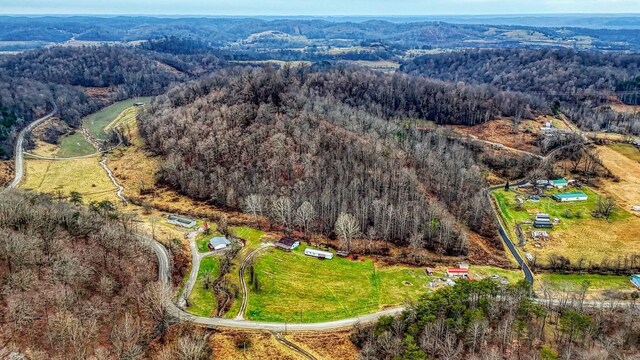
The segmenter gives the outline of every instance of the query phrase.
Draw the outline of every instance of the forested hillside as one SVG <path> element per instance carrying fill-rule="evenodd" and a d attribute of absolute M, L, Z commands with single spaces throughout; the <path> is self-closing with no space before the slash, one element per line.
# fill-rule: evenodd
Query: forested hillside
<path fill-rule="evenodd" d="M 442 123 L 478 123 L 499 115 L 530 114 L 528 102 L 521 96 L 505 93 L 492 93 L 484 87 L 453 85 L 401 75 L 392 76 L 368 71 L 343 68 L 329 70 L 285 67 L 279 70 L 264 68 L 227 70 L 207 79 L 178 86 L 156 100 L 140 120 L 141 133 L 152 150 L 163 155 L 165 160 L 158 175 L 160 181 L 196 198 L 232 208 L 242 208 L 251 213 L 269 216 L 273 223 L 288 229 L 316 230 L 332 236 L 337 218 L 345 219 L 352 215 L 357 223 L 353 236 L 389 240 L 400 245 L 412 245 L 452 254 L 466 253 L 467 248 L 465 230 L 466 226 L 488 237 L 493 237 L 495 228 L 488 204 L 480 191 L 485 185 L 481 170 L 472 151 L 440 134 L 426 134 L 405 129 L 398 120 L 408 118 L 430 118 Z"/>
<path fill-rule="evenodd" d="M 581 52 L 565 49 L 491 49 L 489 50 L 469 50 L 422 56 L 406 63 L 400 69 L 406 73 L 436 78 L 448 81 L 457 81 L 474 84 L 485 84 L 500 90 L 526 93 L 546 101 L 553 110 L 559 110 L 564 112 L 586 129 L 610 128 L 614 126 L 613 130 L 640 132 L 640 116 L 631 114 L 617 114 L 609 109 L 596 108 L 617 99 L 633 104 L 637 104 L 637 88 L 631 80 L 636 79 L 640 74 L 640 55 L 634 54 L 589 52 Z M 615 91 L 625 91 L 619 95 Z"/>
<path fill-rule="evenodd" d="M 82 117 L 113 101 L 138 96 L 157 95 L 165 91 L 170 84 L 187 80 L 217 67 L 220 63 L 215 56 L 208 54 L 197 56 L 182 56 L 122 47 L 123 46 L 104 46 L 92 47 L 55 47 L 30 51 L 15 55 L 0 57 L 0 159 L 11 155 L 13 138 L 18 130 L 30 121 L 52 109 L 54 101 L 58 106 L 60 118 L 74 128 L 78 126 Z M 92 89 L 107 95 L 100 98 L 92 96 Z"/>
<path fill-rule="evenodd" d="M 134 226 L 131 218 L 112 218 L 116 215 L 106 210 L 94 210 L 50 199 L 44 195 L 9 193 L 0 197 L 0 314 L 2 324 L 0 328 L 0 357 L 8 356 L 7 352 L 30 353 L 29 358 L 54 358 L 81 359 L 96 355 L 112 358 L 126 358 L 138 355 L 143 351 L 147 343 L 156 336 L 161 320 L 150 302 L 156 290 L 148 284 L 156 279 L 157 273 L 154 254 L 131 232 Z"/>

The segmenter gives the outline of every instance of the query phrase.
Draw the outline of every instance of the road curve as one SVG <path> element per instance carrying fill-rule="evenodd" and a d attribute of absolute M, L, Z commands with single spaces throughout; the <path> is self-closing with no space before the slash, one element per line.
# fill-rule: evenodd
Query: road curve
<path fill-rule="evenodd" d="M 20 131 L 16 140 L 15 148 L 14 152 L 15 156 L 14 177 L 13 181 L 4 189 L 0 193 L 7 191 L 9 189 L 15 189 L 18 185 L 22 179 L 23 175 L 23 149 L 24 139 L 26 134 L 31 131 L 38 125 L 48 119 L 52 117 L 58 110 L 56 102 L 52 102 L 53 110 L 48 114 L 32 122 Z"/>

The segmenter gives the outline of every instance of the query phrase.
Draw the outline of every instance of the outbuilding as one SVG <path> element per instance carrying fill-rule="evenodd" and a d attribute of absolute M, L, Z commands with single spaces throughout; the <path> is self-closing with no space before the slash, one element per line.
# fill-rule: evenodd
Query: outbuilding
<path fill-rule="evenodd" d="M 300 243 L 299 242 L 299 241 L 293 238 L 289 237 L 283 237 L 277 242 L 276 242 L 275 246 L 281 249 L 286 251 L 290 251 L 298 247 Z"/>
<path fill-rule="evenodd" d="M 639 289 L 640 289 L 640 274 L 635 274 L 631 275 L 631 283 Z"/>
<path fill-rule="evenodd" d="M 191 228 L 195 226 L 196 225 L 196 221 L 188 218 L 182 217 L 175 215 L 169 215 L 168 218 L 168 223 L 179 226 L 187 228 Z"/>
<path fill-rule="evenodd" d="M 448 268 L 445 273 L 447 277 L 459 278 L 462 277 L 467 277 L 469 269 L 461 268 Z"/>
<path fill-rule="evenodd" d="M 230 241 L 224 237 L 220 236 L 216 237 L 211 238 L 209 241 L 208 247 L 211 251 L 223 249 L 231 245 Z"/>
<path fill-rule="evenodd" d="M 304 252 L 305 255 L 322 259 L 332 259 L 334 254 L 330 252 L 317 249 L 310 248 L 306 248 Z"/>
<path fill-rule="evenodd" d="M 567 186 L 568 186 L 569 183 L 568 180 L 564 179 L 555 179 L 551 181 L 551 183 L 555 188 L 562 189 Z"/>
<path fill-rule="evenodd" d="M 588 200 L 588 196 L 585 193 L 581 192 L 570 192 L 566 193 L 563 193 L 553 194 L 552 197 L 555 200 L 561 202 L 585 201 Z"/>

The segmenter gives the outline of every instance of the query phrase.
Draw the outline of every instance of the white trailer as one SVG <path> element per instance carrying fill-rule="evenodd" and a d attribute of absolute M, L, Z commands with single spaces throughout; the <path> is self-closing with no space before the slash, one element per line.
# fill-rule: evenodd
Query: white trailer
<path fill-rule="evenodd" d="M 304 252 L 305 255 L 314 257 L 322 259 L 332 259 L 334 254 L 330 252 L 317 249 L 310 248 L 306 248 Z"/>

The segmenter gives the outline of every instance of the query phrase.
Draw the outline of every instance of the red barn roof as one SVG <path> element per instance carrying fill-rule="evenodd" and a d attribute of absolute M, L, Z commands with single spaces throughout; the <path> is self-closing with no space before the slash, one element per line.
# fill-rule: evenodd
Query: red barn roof
<path fill-rule="evenodd" d="M 446 272 L 453 273 L 468 273 L 468 269 L 460 268 L 450 268 L 446 270 L 448 271 Z"/>

